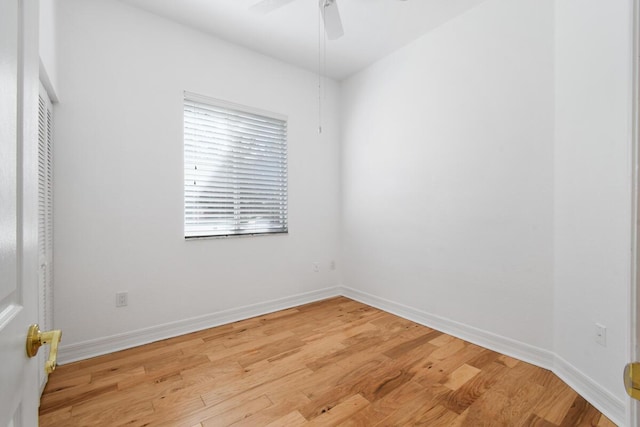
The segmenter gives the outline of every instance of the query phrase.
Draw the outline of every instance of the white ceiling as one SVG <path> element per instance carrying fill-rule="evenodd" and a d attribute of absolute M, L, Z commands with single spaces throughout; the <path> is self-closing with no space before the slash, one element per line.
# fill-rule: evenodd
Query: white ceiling
<path fill-rule="evenodd" d="M 129 4 L 289 63 L 314 71 L 318 70 L 319 44 L 318 39 L 319 9 L 318 0 L 295 0 L 265 15 L 260 15 L 249 8 L 259 0 L 120 0 Z M 486 0 L 337 0 L 345 33 L 344 37 L 334 41 L 326 40 L 326 75 L 340 80 L 358 71 L 436 27 Z"/>

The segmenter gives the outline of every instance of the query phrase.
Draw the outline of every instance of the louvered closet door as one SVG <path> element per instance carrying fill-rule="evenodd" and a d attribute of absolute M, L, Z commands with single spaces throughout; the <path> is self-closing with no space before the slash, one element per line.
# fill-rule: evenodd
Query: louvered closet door
<path fill-rule="evenodd" d="M 38 240 L 39 262 L 40 266 L 39 275 L 39 321 L 40 329 L 44 331 L 53 329 L 53 214 L 52 173 L 52 104 L 43 86 L 40 86 L 39 107 L 38 169 Z M 41 360 L 39 376 L 41 387 L 46 383 L 46 374 L 43 367 L 47 356 L 47 352 L 40 352 L 38 356 Z"/>

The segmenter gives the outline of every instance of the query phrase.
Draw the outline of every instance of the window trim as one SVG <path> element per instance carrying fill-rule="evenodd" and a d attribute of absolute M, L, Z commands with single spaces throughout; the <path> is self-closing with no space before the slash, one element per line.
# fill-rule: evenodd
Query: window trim
<path fill-rule="evenodd" d="M 283 114 L 244 105 L 199 94 L 185 90 L 183 91 L 182 106 L 182 137 L 183 151 L 182 149 L 183 181 L 185 177 L 185 141 L 185 128 L 184 124 L 185 116 L 185 106 L 188 101 L 246 113 L 260 116 L 285 122 L 288 127 L 288 116 Z M 187 236 L 187 224 L 185 215 L 186 187 L 183 182 L 183 236 L 186 241 L 191 241 L 211 239 L 258 237 L 285 235 L 289 234 L 289 184 L 288 145 L 288 133 L 285 139 L 285 154 L 286 162 L 285 166 L 286 176 L 285 182 L 286 188 L 286 229 L 279 231 L 275 231 L 252 233 L 240 233 L 218 234 L 195 236 Z"/>
<path fill-rule="evenodd" d="M 183 91 L 183 108 L 184 106 L 184 101 L 189 100 L 229 109 L 242 111 L 247 113 L 259 115 L 288 122 L 288 116 L 283 114 L 244 105 L 199 94 L 187 91 Z M 184 116 L 184 107 L 182 112 Z"/>

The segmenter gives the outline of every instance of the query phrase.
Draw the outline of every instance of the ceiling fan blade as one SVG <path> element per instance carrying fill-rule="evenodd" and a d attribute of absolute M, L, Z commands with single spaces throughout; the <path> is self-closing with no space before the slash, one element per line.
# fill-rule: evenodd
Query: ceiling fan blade
<path fill-rule="evenodd" d="M 330 40 L 334 40 L 343 36 L 344 32 L 336 0 L 320 0 L 320 7 L 327 36 Z"/>
<path fill-rule="evenodd" d="M 288 3 L 292 2 L 294 0 L 261 0 L 249 7 L 252 12 L 263 15 L 273 11 L 283 6 Z"/>

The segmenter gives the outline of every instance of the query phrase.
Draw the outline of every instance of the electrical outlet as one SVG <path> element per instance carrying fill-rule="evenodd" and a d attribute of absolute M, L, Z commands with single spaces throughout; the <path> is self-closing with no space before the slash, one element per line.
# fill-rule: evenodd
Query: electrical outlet
<path fill-rule="evenodd" d="M 335 270 L 336 268 L 336 264 L 334 260 L 333 259 L 330 263 L 330 268 L 331 270 Z"/>
<path fill-rule="evenodd" d="M 119 292 L 117 293 L 116 294 L 116 307 L 123 307 L 128 305 L 128 293 L 126 292 Z"/>
<path fill-rule="evenodd" d="M 596 332 L 595 339 L 596 343 L 597 343 L 605 347 L 606 347 L 606 326 L 597 323 L 595 324 L 596 328 Z"/>
<path fill-rule="evenodd" d="M 320 271 L 319 264 L 319 262 L 313 262 L 313 271 L 317 273 Z"/>

